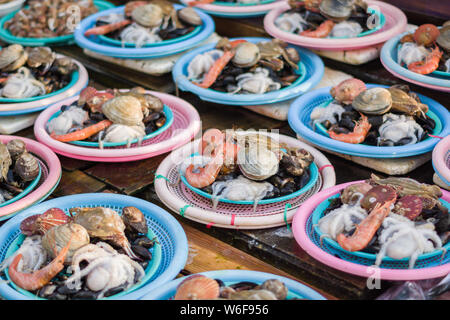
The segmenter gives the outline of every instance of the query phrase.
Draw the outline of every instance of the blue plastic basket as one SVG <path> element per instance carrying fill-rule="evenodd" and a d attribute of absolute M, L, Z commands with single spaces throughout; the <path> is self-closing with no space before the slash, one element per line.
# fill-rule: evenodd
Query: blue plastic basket
<path fill-rule="evenodd" d="M 438 138 L 430 138 L 412 145 L 385 147 L 372 146 L 359 144 L 351 144 L 331 139 L 318 132 L 315 132 L 311 124 L 310 114 L 314 108 L 331 99 L 330 90 L 330 86 L 312 91 L 300 97 L 293 102 L 288 113 L 288 121 L 290 126 L 298 135 L 312 143 L 320 146 L 326 149 L 345 154 L 364 157 L 381 158 L 391 158 L 406 157 L 425 153 L 431 151 L 439 140 Z M 430 112 L 436 116 L 435 119 L 439 119 L 442 125 L 442 130 L 436 134 L 443 136 L 450 134 L 450 114 L 446 108 L 434 100 L 419 94 L 418 95 L 421 101 L 429 107 Z M 383 85 L 368 84 L 367 88 L 378 87 L 388 87 Z"/>
<path fill-rule="evenodd" d="M 53 46 L 74 44 L 74 38 L 73 34 L 66 35 L 62 36 L 45 38 L 29 38 L 17 37 L 11 34 L 4 26 L 5 23 L 14 17 L 14 16 L 19 10 L 6 15 L 0 19 L 0 39 L 8 43 L 13 43 L 20 44 L 24 46 L 47 46 L 51 45 Z M 94 4 L 98 9 L 100 11 L 112 8 L 115 6 L 111 3 L 103 0 L 94 0 Z"/>
<path fill-rule="evenodd" d="M 39 166 L 39 172 L 37 177 L 29 183 L 27 187 L 21 193 L 17 195 L 13 198 L 0 204 L 0 208 L 2 207 L 10 204 L 21 199 L 32 191 L 36 186 L 40 180 L 41 179 L 42 171 L 40 163 Z"/>
<path fill-rule="evenodd" d="M 157 206 L 144 200 L 133 197 L 123 195 L 103 193 L 90 193 L 84 194 L 74 195 L 53 199 L 27 209 L 16 216 L 4 224 L 0 230 L 0 260 L 3 261 L 9 248 L 21 234 L 19 229 L 20 223 L 23 219 L 31 215 L 44 212 L 50 208 L 56 207 L 67 210 L 68 208 L 79 207 L 91 207 L 102 206 L 112 208 L 120 213 L 122 208 L 126 206 L 132 206 L 136 207 L 142 211 L 146 217 L 149 228 L 154 233 L 158 240 L 161 247 L 161 261 L 153 276 L 137 290 L 113 299 L 118 299 L 135 300 L 152 291 L 156 288 L 175 278 L 185 264 L 188 256 L 188 247 L 186 235 L 180 224 L 168 212 Z M 24 295 L 15 289 L 11 285 L 4 283 L 0 283 L 0 295 L 6 299 L 17 300 L 27 300 L 32 298 Z"/>
<path fill-rule="evenodd" d="M 131 47 L 116 47 L 107 42 L 101 41 L 100 37 L 92 36 L 88 37 L 84 36 L 85 31 L 94 26 L 98 17 L 113 13 L 122 13 L 125 7 L 123 6 L 97 13 L 83 20 L 75 31 L 75 40 L 79 46 L 106 56 L 135 59 L 140 58 L 158 58 L 172 55 L 192 48 L 205 40 L 214 32 L 215 26 L 213 19 L 208 15 L 199 10 L 195 9 L 199 15 L 203 22 L 200 32 L 193 36 L 180 42 L 171 43 L 139 48 Z M 174 4 L 174 7 L 177 11 L 185 6 Z"/>
<path fill-rule="evenodd" d="M 330 204 L 329 199 L 338 198 L 341 194 L 336 194 L 323 201 L 313 212 L 311 216 L 309 217 L 307 225 L 307 233 L 312 241 L 319 247 L 331 254 L 337 257 L 347 261 L 369 266 L 375 265 L 376 255 L 359 251 L 353 252 L 345 250 L 333 239 L 326 237 L 324 237 L 321 242 L 320 238 L 323 234 L 317 225 L 319 220 L 323 217 L 324 212 Z M 450 243 L 447 243 L 442 249 L 421 255 L 417 258 L 414 269 L 418 269 L 432 267 L 442 265 L 450 262 Z M 379 268 L 394 269 L 409 269 L 409 258 L 399 259 L 395 259 L 385 256 L 382 260 Z M 450 204 L 442 199 L 441 203 L 446 207 L 450 209 Z"/>
<path fill-rule="evenodd" d="M 300 56 L 299 70 L 300 78 L 291 85 L 279 90 L 262 94 L 233 94 L 221 92 L 215 90 L 202 88 L 191 82 L 187 77 L 187 67 L 194 57 L 205 52 L 211 51 L 215 48 L 216 44 L 208 44 L 191 51 L 182 56 L 176 63 L 172 71 L 173 79 L 177 84 L 179 89 L 191 92 L 197 95 L 203 100 L 226 105 L 258 105 L 274 103 L 292 99 L 306 92 L 317 85 L 323 77 L 324 71 L 324 65 L 321 59 L 317 55 L 306 49 L 290 45 L 297 50 Z M 262 38 L 252 37 L 250 38 L 236 38 L 230 39 L 231 41 L 241 39 L 254 43 L 272 40 L 269 38 Z"/>
<path fill-rule="evenodd" d="M 261 284 L 265 281 L 271 279 L 277 279 L 284 283 L 289 290 L 287 299 L 291 299 L 295 298 L 299 299 L 318 300 L 326 300 L 322 295 L 310 288 L 302 284 L 291 279 L 273 274 L 262 272 L 246 270 L 220 270 L 216 271 L 211 271 L 200 273 L 205 276 L 223 281 L 227 286 L 238 282 L 247 281 Z M 168 300 L 173 298 L 176 292 L 177 285 L 188 277 L 183 277 L 172 281 L 161 287 L 142 297 L 141 300 Z"/>

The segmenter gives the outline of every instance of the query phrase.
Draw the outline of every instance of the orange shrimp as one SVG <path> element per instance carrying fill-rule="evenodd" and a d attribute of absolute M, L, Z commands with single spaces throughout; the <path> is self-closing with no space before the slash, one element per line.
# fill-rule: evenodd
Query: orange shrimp
<path fill-rule="evenodd" d="M 300 33 L 300 35 L 310 37 L 319 38 L 323 38 L 327 36 L 331 31 L 333 28 L 335 24 L 332 20 L 327 20 L 322 23 L 314 30 L 307 30 Z"/>
<path fill-rule="evenodd" d="M 70 246 L 71 238 L 67 244 L 49 264 L 43 268 L 32 273 L 24 273 L 17 271 L 17 267 L 22 257 L 22 254 L 18 254 L 14 259 L 9 267 L 8 273 L 11 279 L 15 284 L 21 288 L 26 290 L 33 291 L 41 288 L 51 281 L 51 279 L 57 275 L 64 267 L 64 261 L 67 255 Z"/>
<path fill-rule="evenodd" d="M 209 4 L 214 2 L 216 0 L 194 0 L 196 1 L 191 1 L 187 4 L 190 6 L 195 6 L 205 4 Z"/>
<path fill-rule="evenodd" d="M 109 120 L 103 120 L 95 124 L 79 130 L 69 133 L 61 135 L 55 135 L 53 132 L 50 136 L 54 139 L 63 142 L 77 141 L 86 139 L 110 126 L 113 122 Z"/>
<path fill-rule="evenodd" d="M 194 84 L 203 88 L 209 88 L 217 79 L 217 78 L 228 63 L 233 57 L 235 53 L 233 50 L 229 50 L 224 52 L 224 53 L 221 57 L 216 60 L 211 68 L 206 74 L 203 79 L 204 80 L 200 83 L 195 83 L 194 81 Z"/>
<path fill-rule="evenodd" d="M 87 36 L 96 35 L 104 35 L 128 25 L 133 22 L 130 20 L 124 20 L 119 22 L 118 22 L 100 26 L 91 28 L 86 31 L 84 35 L 87 37 Z"/>
<path fill-rule="evenodd" d="M 195 169 L 195 166 L 192 164 L 186 169 L 185 176 L 190 185 L 197 188 L 202 188 L 211 185 L 216 179 L 223 165 L 223 154 L 221 154 L 212 159 L 212 161 L 203 167 Z M 196 172 L 194 172 L 194 168 Z"/>
<path fill-rule="evenodd" d="M 358 251 L 364 249 L 369 243 L 378 229 L 379 229 L 385 217 L 389 214 L 391 210 L 391 206 L 396 202 L 396 197 L 391 200 L 386 202 L 382 205 L 378 203 L 366 218 L 357 226 L 355 231 L 352 236 L 348 237 L 341 233 L 336 237 L 337 241 L 342 248 L 348 251 Z"/>
<path fill-rule="evenodd" d="M 355 144 L 360 143 L 364 141 L 371 127 L 371 125 L 368 120 L 367 116 L 360 113 L 361 117 L 361 120 L 357 122 L 353 130 L 353 132 L 345 134 L 341 133 L 342 134 L 335 133 L 334 131 L 330 130 L 327 131 L 329 135 L 332 139 L 348 143 Z"/>
<path fill-rule="evenodd" d="M 443 54 L 444 53 L 438 49 L 440 48 L 436 47 L 427 55 L 427 56 L 424 61 L 418 61 L 410 63 L 407 67 L 410 71 L 421 74 L 428 74 L 434 71 L 438 68 L 440 60 Z"/>

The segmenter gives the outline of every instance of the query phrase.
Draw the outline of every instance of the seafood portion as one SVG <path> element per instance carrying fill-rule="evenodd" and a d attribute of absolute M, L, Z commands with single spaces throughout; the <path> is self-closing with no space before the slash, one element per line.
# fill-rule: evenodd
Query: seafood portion
<path fill-rule="evenodd" d="M 61 89 L 68 85 L 71 80 L 73 71 L 77 68 L 72 59 L 64 57 L 60 58 L 56 58 L 56 54 L 48 47 L 32 47 L 25 48 L 18 44 L 13 44 L 0 50 L 0 96 L 12 99 L 21 99 L 45 95 Z M 65 68 L 61 68 L 64 63 Z"/>
<path fill-rule="evenodd" d="M 305 186 L 310 179 L 309 167 L 314 160 L 311 154 L 303 149 L 295 149 L 284 146 L 282 148 L 278 142 L 266 135 L 255 132 L 246 132 L 238 130 L 227 131 L 226 135 L 217 129 L 210 129 L 204 133 L 201 143 L 201 149 L 202 155 L 190 157 L 183 162 L 180 169 L 190 186 L 198 188 L 211 195 L 214 209 L 221 199 L 236 201 L 247 201 L 254 204 L 255 209 L 260 200 L 274 198 L 291 194 Z"/>
<path fill-rule="evenodd" d="M 199 15 L 194 9 L 189 7 L 176 10 L 171 3 L 164 0 L 151 0 L 147 1 L 131 1 L 127 3 L 123 14 L 116 13 L 105 16 L 99 17 L 94 27 L 85 32 L 85 36 L 98 35 L 106 35 L 123 43 L 121 44 L 129 43 L 133 44 L 137 47 L 141 47 L 147 44 L 162 42 L 164 40 L 174 39 L 188 34 L 203 23 Z"/>
<path fill-rule="evenodd" d="M 221 0 L 221 2 L 241 4 L 250 5 L 257 5 L 261 3 L 261 0 Z M 210 4 L 215 2 L 215 0 L 195 0 L 189 2 L 189 6 L 195 6 L 203 4 Z"/>
<path fill-rule="evenodd" d="M 439 29 L 437 26 L 430 24 L 425 24 L 418 27 L 413 34 L 407 34 L 401 38 L 398 48 L 397 62 L 413 72 L 421 74 L 429 74 L 435 71 L 441 71 L 450 73 L 450 25 L 443 26 Z"/>
<path fill-rule="evenodd" d="M 0 143 L 0 204 L 1 204 L 12 199 L 24 191 L 31 182 L 37 178 L 40 172 L 40 166 L 37 158 L 27 151 L 25 144 L 21 139 L 15 139 L 10 141 L 6 144 Z"/>
<path fill-rule="evenodd" d="M 48 133 L 55 139 L 62 142 L 83 141 L 98 142 L 101 149 L 104 142 L 118 143 L 126 143 L 129 147 L 136 139 L 140 144 L 144 137 L 162 127 L 166 122 L 166 117 L 163 111 L 164 105 L 160 99 L 148 93 L 142 88 L 137 87 L 123 93 L 117 90 L 108 90 L 102 93 L 91 87 L 87 87 L 81 92 L 78 100 L 69 106 L 65 105 L 61 107 L 61 113 L 48 122 L 47 129 Z"/>
<path fill-rule="evenodd" d="M 30 216 L 24 219 L 20 226 L 21 233 L 25 238 L 19 249 L 0 264 L 0 271 L 7 272 L 14 284 L 43 298 L 60 300 L 75 299 L 99 299 L 113 295 L 126 290 L 142 280 L 145 275 L 145 269 L 152 258 L 151 249 L 156 241 L 147 237 L 149 231 L 145 215 L 136 207 L 123 207 L 121 216 L 115 211 L 102 207 L 95 208 L 73 208 L 69 210 L 71 216 L 67 215 L 60 208 L 52 208 L 43 213 Z"/>
<path fill-rule="evenodd" d="M 367 4 L 363 0 L 353 1 L 331 0 L 311 0 L 299 1 L 293 0 L 288 2 L 292 8 L 278 17 L 275 21 L 275 25 L 282 30 L 308 37 L 323 38 L 331 37 L 344 38 L 351 38 L 356 37 L 364 32 L 375 28 L 379 22 L 378 16 L 369 13 Z"/>
<path fill-rule="evenodd" d="M 408 86 L 396 85 L 389 88 L 375 87 L 368 89 L 361 80 L 353 78 L 344 81 L 331 89 L 330 93 L 334 100 L 326 106 L 319 106 L 313 109 L 310 115 L 312 126 L 316 129 L 317 125 L 321 125 L 327 132 L 330 138 L 343 142 L 355 144 L 361 143 L 378 146 L 398 146 L 414 144 L 426 139 L 428 135 L 432 133 L 436 125 L 435 121 L 427 115 L 428 106 L 422 103 L 416 94 L 410 91 Z"/>
<path fill-rule="evenodd" d="M 92 0 L 28 0 L 27 6 L 18 11 L 13 18 L 5 23 L 5 28 L 12 34 L 17 37 L 36 38 L 47 38 L 68 35 L 73 33 L 77 25 L 76 19 L 74 19 L 74 15 L 78 15 L 80 21 L 88 16 L 98 11 Z"/>
<path fill-rule="evenodd" d="M 289 291 L 285 284 L 281 281 L 276 279 L 269 279 L 260 284 L 245 281 L 229 285 L 218 279 L 214 279 L 201 275 L 193 275 L 182 281 L 178 286 L 173 300 L 287 300 Z"/>
<path fill-rule="evenodd" d="M 224 38 L 217 43 L 215 49 L 196 56 L 189 64 L 187 69 L 188 73 L 187 75 L 188 79 L 198 86 L 232 94 L 242 93 L 245 94 L 262 94 L 268 92 L 275 91 L 290 85 L 297 80 L 299 76 L 296 72 L 299 68 L 298 64 L 300 60 L 298 52 L 293 48 L 288 48 L 286 44 L 280 40 L 274 38 L 272 41 L 262 42 L 256 44 L 242 40 L 229 41 L 228 39 Z"/>
<path fill-rule="evenodd" d="M 428 253 L 441 249 L 448 241 L 447 234 L 450 228 L 449 210 L 440 203 L 439 198 L 443 194 L 437 186 L 422 184 L 408 178 L 391 178 L 382 179 L 372 174 L 372 178 L 365 182 L 351 185 L 342 190 L 340 197 L 330 200 L 330 204 L 316 226 L 322 231 L 322 238 L 330 238 L 336 241 L 344 249 L 350 251 L 359 251 L 376 254 L 376 265 L 379 266 L 385 256 L 395 259 L 409 258 L 409 268 L 414 268 L 416 262 L 421 254 Z"/>

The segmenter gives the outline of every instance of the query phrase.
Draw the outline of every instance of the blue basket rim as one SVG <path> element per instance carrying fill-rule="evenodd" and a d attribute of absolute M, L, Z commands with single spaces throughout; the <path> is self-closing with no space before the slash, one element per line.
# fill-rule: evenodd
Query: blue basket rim
<path fill-rule="evenodd" d="M 130 196 L 118 194 L 100 193 L 86 193 L 60 197 L 49 200 L 28 208 L 18 214 L 3 225 L 0 231 L 0 243 L 4 243 L 10 235 L 18 230 L 20 223 L 24 218 L 37 212 L 43 212 L 50 208 L 57 207 L 62 203 L 74 203 L 74 205 L 93 204 L 107 201 L 111 204 L 134 206 L 140 208 L 146 208 L 153 218 L 157 219 L 159 223 L 165 226 L 173 239 L 175 245 L 173 258 L 170 263 L 169 267 L 149 283 L 130 293 L 117 298 L 120 300 L 136 300 L 149 292 L 175 278 L 185 265 L 188 255 L 188 246 L 186 234 L 180 224 L 170 213 L 154 204 L 144 200 Z M 9 285 L 4 283 L 0 283 L 0 295 L 6 299 L 17 300 L 29 300 L 30 298 L 19 293 Z"/>
<path fill-rule="evenodd" d="M 156 47 L 130 48 L 121 48 L 95 42 L 89 38 L 84 36 L 84 32 L 95 23 L 96 19 L 101 16 L 112 13 L 122 12 L 125 6 L 121 6 L 119 7 L 99 12 L 86 18 L 79 24 L 74 33 L 76 43 L 81 47 L 108 56 L 123 58 L 153 58 L 169 56 L 189 49 L 197 45 L 205 40 L 214 32 L 215 28 L 214 20 L 207 14 L 197 9 L 195 9 L 200 16 L 203 22 L 203 27 L 202 31 L 193 37 L 184 41 Z M 173 4 L 174 8 L 178 10 L 184 7 L 186 7 L 178 4 Z"/>
<path fill-rule="evenodd" d="M 289 290 L 310 300 L 325 300 L 327 299 L 311 288 L 296 281 L 285 277 L 269 273 L 249 270 L 216 270 L 214 271 L 210 271 L 197 273 L 215 279 L 219 279 L 225 282 L 233 282 L 248 281 L 261 283 L 269 279 L 277 279 L 285 283 Z M 173 296 L 179 283 L 188 277 L 188 276 L 176 279 L 153 291 L 142 297 L 141 300 L 164 300 L 168 295 Z"/>
<path fill-rule="evenodd" d="M 3 28 L 4 24 L 14 16 L 20 9 L 3 16 L 0 20 L 0 39 L 8 43 L 15 43 L 20 44 L 24 46 L 45 46 L 52 45 L 52 46 L 73 44 L 74 38 L 73 34 L 63 36 L 46 38 L 23 38 L 14 36 L 7 30 Z M 108 1 L 102 0 L 94 0 L 94 5 L 101 11 L 105 9 L 113 8 L 116 6 Z"/>
<path fill-rule="evenodd" d="M 432 76 L 419 74 L 411 71 L 397 63 L 397 61 L 392 57 L 397 54 L 397 46 L 400 39 L 405 35 L 411 33 L 411 31 L 407 31 L 387 41 L 383 46 L 381 50 L 380 57 L 383 63 L 385 63 L 388 68 L 393 70 L 396 73 L 409 79 L 431 85 L 443 87 L 450 87 L 450 79 L 445 79 L 437 78 Z"/>
<path fill-rule="evenodd" d="M 289 45 L 297 50 L 300 55 L 300 61 L 306 66 L 306 74 L 302 82 L 294 86 L 288 87 L 272 92 L 261 94 L 232 94 L 219 92 L 214 90 L 201 88 L 188 80 L 185 71 L 189 62 L 197 55 L 212 50 L 216 45 L 216 43 L 210 43 L 195 49 L 183 55 L 176 63 L 172 71 L 173 79 L 181 90 L 191 92 L 197 95 L 203 100 L 226 105 L 257 105 L 274 103 L 292 99 L 306 92 L 316 86 L 322 78 L 324 73 L 324 65 L 320 57 L 307 49 L 302 48 L 293 45 Z M 240 38 L 231 38 L 230 41 L 242 39 L 254 43 L 271 40 L 271 38 L 255 37 L 244 37 Z M 311 75 L 310 70 L 315 70 Z"/>
<path fill-rule="evenodd" d="M 354 145 L 331 139 L 316 132 L 309 127 L 309 124 L 305 125 L 300 119 L 301 111 L 309 105 L 315 100 L 322 97 L 327 98 L 331 97 L 329 92 L 332 87 L 325 87 L 320 89 L 314 90 L 296 99 L 291 105 L 288 114 L 288 121 L 290 126 L 298 135 L 307 140 L 326 149 L 346 154 L 363 157 L 384 158 L 389 158 L 406 157 L 425 153 L 432 150 L 439 140 L 439 138 L 431 138 L 412 145 L 388 147 L 382 147 L 362 145 Z M 420 94 L 418 95 L 423 104 L 427 104 L 430 110 L 434 113 L 441 119 L 442 126 L 441 137 L 450 134 L 450 114 L 445 107 L 436 101 Z M 367 88 L 378 87 L 386 88 L 390 86 L 375 84 L 366 84 Z"/>
<path fill-rule="evenodd" d="M 447 181 L 439 171 L 437 170 L 436 169 L 435 163 L 432 160 L 432 164 L 434 171 L 439 178 L 448 186 L 450 186 L 450 181 Z"/>
<path fill-rule="evenodd" d="M 344 252 L 349 255 L 364 259 L 375 260 L 377 255 L 360 251 L 352 252 L 346 250 L 340 247 L 340 245 L 334 240 L 330 238 L 325 237 L 323 241 L 336 250 Z M 313 230 L 319 237 L 323 235 L 319 227 L 314 224 L 317 219 L 318 222 L 318 217 L 321 216 L 328 206 L 325 207 L 326 202 L 331 199 L 339 197 L 341 193 L 339 193 L 332 195 L 317 206 L 314 210 L 311 215 L 311 221 Z M 433 252 L 422 254 L 418 256 L 416 261 L 427 259 L 431 258 L 437 255 L 442 255 L 442 251 L 445 250 L 445 251 L 450 250 L 450 241 L 442 249 L 433 251 Z M 386 256 L 382 258 L 382 263 L 385 262 L 390 263 L 394 262 L 398 263 L 407 262 L 410 260 L 409 258 L 395 259 Z M 441 202 L 445 207 L 450 208 L 450 203 L 442 199 L 440 199 Z M 323 206 L 323 211 L 318 208 L 322 209 Z"/>

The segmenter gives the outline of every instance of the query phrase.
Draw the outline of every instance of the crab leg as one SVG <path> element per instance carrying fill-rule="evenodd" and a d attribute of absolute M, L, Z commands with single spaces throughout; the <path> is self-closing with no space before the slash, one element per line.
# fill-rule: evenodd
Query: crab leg
<path fill-rule="evenodd" d="M 99 132 L 110 126 L 113 123 L 109 120 L 103 120 L 95 124 L 82 129 L 67 134 L 61 135 L 56 135 L 52 133 L 51 136 L 54 139 L 63 142 L 77 141 L 86 139 Z"/>
<path fill-rule="evenodd" d="M 87 37 L 87 36 L 96 35 L 104 35 L 128 25 L 133 22 L 130 20 L 124 20 L 122 21 L 105 25 L 92 28 L 87 30 L 84 35 Z"/>

